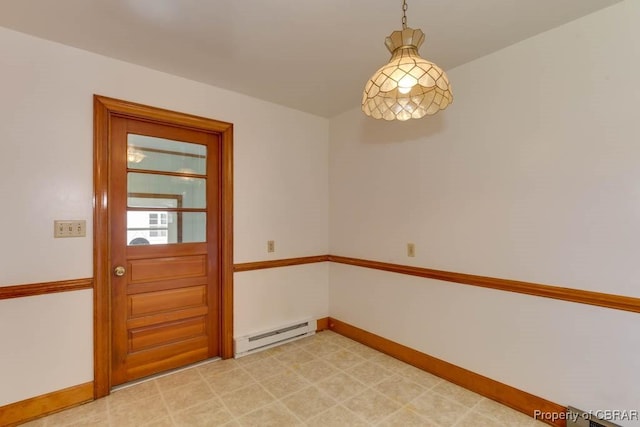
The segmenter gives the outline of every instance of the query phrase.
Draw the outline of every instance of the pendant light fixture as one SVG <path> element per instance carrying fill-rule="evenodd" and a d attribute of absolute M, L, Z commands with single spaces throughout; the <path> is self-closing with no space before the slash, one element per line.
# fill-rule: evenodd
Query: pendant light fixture
<path fill-rule="evenodd" d="M 377 119 L 404 121 L 410 119 L 415 119 L 434 114 L 444 109 L 453 101 L 453 97 L 448 79 L 444 71 L 435 64 L 420 57 L 418 51 L 425 38 L 424 33 L 419 29 L 414 29 L 407 27 L 406 20 L 407 2 L 403 0 L 402 30 L 393 32 L 390 36 L 385 39 L 385 45 L 392 55 L 390 61 L 382 67 L 370 78 L 365 87 L 362 100 L 362 111 L 367 115 Z"/>

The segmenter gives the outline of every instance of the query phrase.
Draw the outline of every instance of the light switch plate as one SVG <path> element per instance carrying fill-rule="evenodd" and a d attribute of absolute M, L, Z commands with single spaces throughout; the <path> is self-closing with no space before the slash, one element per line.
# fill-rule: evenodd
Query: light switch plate
<path fill-rule="evenodd" d="M 86 220 L 54 220 L 54 238 L 73 237 L 86 237 Z"/>

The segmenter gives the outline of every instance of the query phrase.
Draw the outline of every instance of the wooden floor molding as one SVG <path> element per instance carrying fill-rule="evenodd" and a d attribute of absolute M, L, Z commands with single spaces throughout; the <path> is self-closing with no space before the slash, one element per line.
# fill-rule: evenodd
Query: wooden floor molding
<path fill-rule="evenodd" d="M 312 263 L 325 262 L 329 260 L 329 255 L 320 255 L 314 256 L 293 258 L 272 260 L 234 264 L 234 272 L 242 272 L 255 270 L 290 266 L 308 264 Z"/>
<path fill-rule="evenodd" d="M 444 379 L 533 417 L 535 410 L 551 413 L 566 413 L 566 408 L 560 405 L 499 382 L 410 348 L 333 318 L 329 318 L 329 329 L 335 332 L 361 343 Z M 565 420 L 557 420 L 552 425 L 558 427 L 565 427 Z"/>
<path fill-rule="evenodd" d="M 329 329 L 329 317 L 325 317 L 323 318 L 317 319 L 317 325 L 316 332 L 324 331 L 325 330 Z"/>
<path fill-rule="evenodd" d="M 78 279 L 39 283 L 19 285 L 5 286 L 0 287 L 0 300 L 6 299 L 19 298 L 47 294 L 80 290 L 85 289 L 93 289 L 93 278 L 84 278 L 82 279 Z"/>
<path fill-rule="evenodd" d="M 56 412 L 93 400 L 93 382 L 89 382 L 67 388 L 0 407 L 0 426 L 13 426 Z"/>
<path fill-rule="evenodd" d="M 584 290 L 539 284 L 520 281 L 496 278 L 417 267 L 341 256 L 329 255 L 329 261 L 333 262 L 403 274 L 444 281 L 493 289 L 579 303 L 632 312 L 640 313 L 640 298 L 630 297 Z"/>

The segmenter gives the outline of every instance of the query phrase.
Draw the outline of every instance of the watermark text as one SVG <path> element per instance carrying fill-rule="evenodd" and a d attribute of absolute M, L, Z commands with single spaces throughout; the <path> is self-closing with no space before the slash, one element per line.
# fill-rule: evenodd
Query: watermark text
<path fill-rule="evenodd" d="M 560 420 L 565 420 L 575 422 L 579 419 L 613 421 L 636 421 L 640 420 L 640 410 L 608 409 L 598 409 L 596 410 L 591 410 L 580 413 L 572 411 L 558 412 L 534 410 L 533 419 L 553 422 Z"/>

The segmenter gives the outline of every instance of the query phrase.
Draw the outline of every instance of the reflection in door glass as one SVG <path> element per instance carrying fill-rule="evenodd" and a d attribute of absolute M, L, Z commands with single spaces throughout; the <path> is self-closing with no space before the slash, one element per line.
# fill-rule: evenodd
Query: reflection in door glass
<path fill-rule="evenodd" d="M 165 207 L 159 203 L 164 203 L 161 198 L 153 198 L 154 195 L 161 194 L 166 198 L 181 198 L 182 208 L 206 208 L 206 180 L 201 178 L 188 178 L 149 173 L 128 172 L 128 191 L 130 195 L 135 195 L 141 197 L 129 197 L 128 206 L 131 207 Z M 141 206 L 138 204 L 143 197 L 146 204 Z M 150 206 L 149 203 L 157 203 L 156 205 Z"/>
<path fill-rule="evenodd" d="M 129 245 L 165 244 L 170 243 L 177 243 L 177 235 L 174 221 L 169 222 L 170 216 L 170 212 L 148 211 L 129 211 L 127 214 L 127 240 Z M 170 241 L 170 234 L 173 241 Z"/>
<path fill-rule="evenodd" d="M 141 245 L 206 242 L 206 213 L 202 212 L 184 212 L 140 211 L 127 211 L 127 242 L 129 246 Z"/>
<path fill-rule="evenodd" d="M 203 145 L 169 140 L 160 138 L 133 134 L 128 134 L 127 158 L 128 164 L 128 168 L 133 169 L 149 170 L 169 172 L 183 172 L 201 175 L 206 175 L 206 153 L 207 147 Z"/>

